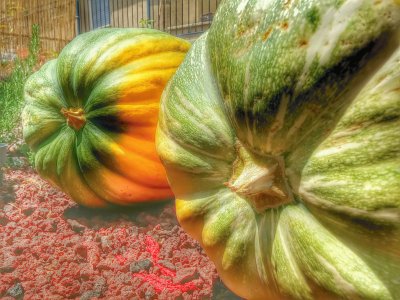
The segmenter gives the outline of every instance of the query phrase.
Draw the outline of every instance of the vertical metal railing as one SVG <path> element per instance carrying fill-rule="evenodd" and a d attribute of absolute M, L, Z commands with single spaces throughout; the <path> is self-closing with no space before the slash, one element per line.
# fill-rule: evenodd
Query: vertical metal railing
<path fill-rule="evenodd" d="M 77 0 L 77 28 L 79 33 L 86 32 L 101 27 L 149 27 L 165 31 L 178 36 L 196 36 L 208 29 L 219 3 L 219 0 Z"/>
<path fill-rule="evenodd" d="M 39 25 L 39 31 L 41 54 L 52 57 L 57 53 L 71 40 L 75 37 L 77 28 L 77 4 L 75 0 L 0 0 L 0 78 L 7 75 L 10 71 L 8 65 L 9 63 L 17 58 L 24 59 L 28 54 L 29 43 L 32 35 L 32 25 L 36 24 Z"/>

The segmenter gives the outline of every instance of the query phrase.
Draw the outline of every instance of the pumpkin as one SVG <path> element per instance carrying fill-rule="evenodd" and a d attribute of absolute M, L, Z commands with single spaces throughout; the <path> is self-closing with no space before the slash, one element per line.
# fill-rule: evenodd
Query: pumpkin
<path fill-rule="evenodd" d="M 177 217 L 184 229 L 197 239 L 215 264 L 222 279 L 229 288 L 244 299 L 398 299 L 400 292 L 400 5 L 395 1 L 328 0 L 324 1 L 230 0 L 221 2 L 211 28 L 195 42 L 182 64 L 167 86 L 162 97 L 156 140 L 157 148 L 176 198 Z"/>
<path fill-rule="evenodd" d="M 39 174 L 71 196 L 77 203 L 90 207 L 106 207 L 113 204 L 125 205 L 169 199 L 173 197 L 166 178 L 165 172 L 156 152 L 155 145 L 155 134 L 159 109 L 159 100 L 164 87 L 183 59 L 190 46 L 188 42 L 165 33 L 150 29 L 126 29 L 106 28 L 79 35 L 66 46 L 57 58 L 46 63 L 27 80 L 24 93 L 26 102 L 23 112 L 23 133 L 25 140 L 34 152 L 35 166 Z"/>

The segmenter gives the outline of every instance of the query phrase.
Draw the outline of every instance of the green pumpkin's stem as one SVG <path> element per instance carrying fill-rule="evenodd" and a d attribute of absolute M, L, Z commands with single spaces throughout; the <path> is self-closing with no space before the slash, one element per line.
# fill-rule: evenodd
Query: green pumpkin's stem
<path fill-rule="evenodd" d="M 84 126 L 86 122 L 86 119 L 83 108 L 71 108 L 67 109 L 62 107 L 61 112 L 65 117 L 67 120 L 67 124 L 72 128 L 77 131 L 78 131 Z"/>
<path fill-rule="evenodd" d="M 230 179 L 226 184 L 230 189 L 249 201 L 255 210 L 260 213 L 264 212 L 266 209 L 280 206 L 289 203 L 293 201 L 293 196 L 289 185 L 285 177 L 284 162 L 282 158 L 273 156 L 262 157 L 249 152 L 240 144 L 237 148 L 238 156 L 233 166 L 233 173 Z"/>

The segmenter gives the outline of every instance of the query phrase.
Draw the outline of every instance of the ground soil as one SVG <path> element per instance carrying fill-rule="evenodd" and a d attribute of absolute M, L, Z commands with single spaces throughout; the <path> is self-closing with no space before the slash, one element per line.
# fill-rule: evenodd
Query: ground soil
<path fill-rule="evenodd" d="M 238 299 L 223 286 L 212 263 L 198 244 L 183 231 L 176 220 L 173 201 L 142 207 L 106 210 L 92 210 L 78 206 L 66 195 L 43 180 L 32 169 L 26 168 L 22 170 L 6 170 L 4 183 L 0 186 L 0 299 L 166 299 Z"/>

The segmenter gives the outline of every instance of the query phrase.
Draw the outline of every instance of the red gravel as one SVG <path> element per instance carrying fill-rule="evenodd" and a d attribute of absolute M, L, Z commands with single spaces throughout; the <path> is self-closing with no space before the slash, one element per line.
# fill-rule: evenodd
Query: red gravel
<path fill-rule="evenodd" d="M 31 170 L 8 170 L 5 175 L 5 181 L 0 190 L 0 298 L 5 299 L 210 299 L 231 299 L 236 298 L 221 286 L 215 268 L 197 243 L 186 234 L 177 223 L 172 202 L 134 209 L 113 210 L 108 212 L 85 209 L 75 204 L 63 193 L 52 187 Z"/>

